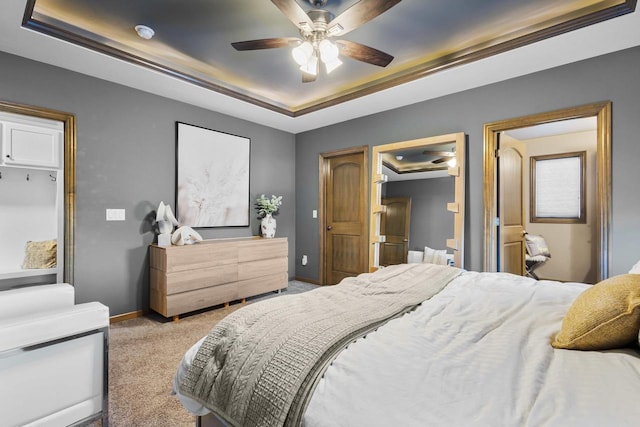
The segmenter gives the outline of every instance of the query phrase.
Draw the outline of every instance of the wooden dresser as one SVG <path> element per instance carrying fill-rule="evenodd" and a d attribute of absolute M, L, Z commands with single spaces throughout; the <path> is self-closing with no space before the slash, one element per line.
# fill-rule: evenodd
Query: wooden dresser
<path fill-rule="evenodd" d="M 287 238 L 278 238 L 266 239 L 259 237 L 220 239 L 206 240 L 193 245 L 162 247 L 154 244 L 150 246 L 150 308 L 166 317 L 173 317 L 176 321 L 180 314 L 224 303 L 226 307 L 230 301 L 243 300 L 247 297 L 287 288 L 288 282 L 288 245 Z"/>

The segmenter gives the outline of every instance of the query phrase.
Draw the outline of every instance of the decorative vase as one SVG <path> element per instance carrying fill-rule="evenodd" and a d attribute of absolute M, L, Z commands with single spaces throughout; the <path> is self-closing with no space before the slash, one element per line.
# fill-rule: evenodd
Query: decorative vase
<path fill-rule="evenodd" d="M 261 221 L 261 230 L 263 238 L 271 238 L 275 237 L 276 227 L 276 220 L 271 214 L 267 214 Z"/>

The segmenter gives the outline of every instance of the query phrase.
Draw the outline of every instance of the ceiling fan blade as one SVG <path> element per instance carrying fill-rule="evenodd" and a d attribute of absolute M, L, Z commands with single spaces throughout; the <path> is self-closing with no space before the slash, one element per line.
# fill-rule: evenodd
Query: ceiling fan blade
<path fill-rule="evenodd" d="M 339 15 L 329 23 L 327 33 L 333 36 L 343 35 L 355 29 L 386 11 L 402 0 L 361 0 Z"/>
<path fill-rule="evenodd" d="M 423 154 L 433 156 L 439 156 L 452 157 L 456 155 L 455 152 L 447 151 L 432 151 L 427 150 L 423 151 Z"/>
<path fill-rule="evenodd" d="M 297 42 L 301 40 L 294 37 L 284 37 L 282 38 L 273 38 L 253 40 L 238 42 L 230 43 L 234 48 L 239 51 L 253 50 L 266 49 L 287 47 L 290 46 L 292 42 Z"/>
<path fill-rule="evenodd" d="M 439 164 L 449 160 L 449 159 L 445 157 L 441 157 L 441 158 L 436 159 L 431 162 L 433 164 Z"/>
<path fill-rule="evenodd" d="M 335 42 L 341 46 L 340 53 L 345 56 L 364 62 L 382 67 L 386 67 L 394 58 L 393 56 L 381 51 L 358 43 L 345 40 L 339 40 Z"/>
<path fill-rule="evenodd" d="M 271 0 L 280 10 L 296 27 L 310 31 L 314 29 L 314 25 L 313 23 L 305 11 L 299 5 L 295 0 Z"/>

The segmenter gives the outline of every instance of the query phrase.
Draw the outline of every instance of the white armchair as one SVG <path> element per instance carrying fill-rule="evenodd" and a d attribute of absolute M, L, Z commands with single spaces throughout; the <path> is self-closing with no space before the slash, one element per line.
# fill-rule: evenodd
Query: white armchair
<path fill-rule="evenodd" d="M 108 307 L 96 302 L 74 305 L 74 288 L 67 284 L 51 284 L 0 291 L 0 423 L 4 426 L 63 426 L 83 424 L 102 418 L 102 426 L 108 426 L 108 361 L 109 315 Z"/>

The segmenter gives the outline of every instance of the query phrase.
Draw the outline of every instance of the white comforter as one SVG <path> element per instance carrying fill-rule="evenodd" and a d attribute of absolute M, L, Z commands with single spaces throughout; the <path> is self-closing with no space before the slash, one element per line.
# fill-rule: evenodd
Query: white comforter
<path fill-rule="evenodd" d="M 575 297 L 588 285 L 541 281 L 500 273 L 483 273 L 465 272 L 437 295 L 414 311 L 390 322 L 365 338 L 358 340 L 341 353 L 328 369 L 313 395 L 304 418 L 304 427 L 349 426 L 536 426 L 640 426 L 640 354 L 634 349 L 600 352 L 585 352 L 553 349 L 550 345 L 551 336 L 559 330 L 562 318 Z M 179 396 L 189 411 L 202 413 L 203 408 L 183 397 Z M 177 382 L 195 349 L 188 352 L 178 373 Z"/>

